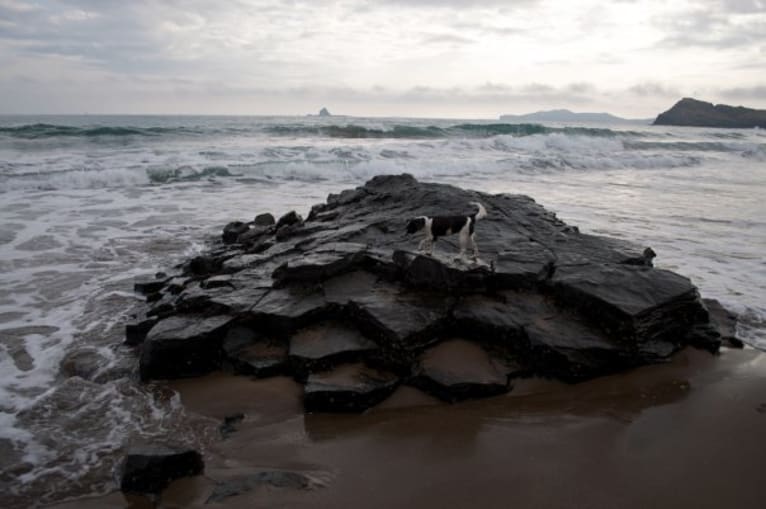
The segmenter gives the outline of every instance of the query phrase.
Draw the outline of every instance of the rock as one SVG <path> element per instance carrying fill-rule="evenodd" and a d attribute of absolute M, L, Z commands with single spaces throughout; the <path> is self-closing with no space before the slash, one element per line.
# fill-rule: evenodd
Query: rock
<path fill-rule="evenodd" d="M 320 118 L 321 117 L 326 117 L 331 116 L 331 114 L 326 107 L 322 107 L 319 113 Z"/>
<path fill-rule="evenodd" d="M 142 380 L 178 378 L 204 374 L 220 367 L 221 359 L 220 344 L 223 338 L 222 331 L 233 319 L 229 316 L 197 317 L 180 315 L 167 318 L 158 322 L 149 332 L 142 346 L 140 361 L 140 374 Z"/>
<path fill-rule="evenodd" d="M 554 275 L 552 283 L 559 302 L 562 306 L 575 308 L 605 333 L 640 346 L 657 340 L 668 341 L 680 346 L 688 336 L 695 322 L 708 322 L 697 291 L 687 278 L 669 271 L 624 265 L 589 265 L 559 268 Z"/>
<path fill-rule="evenodd" d="M 233 433 L 237 431 L 237 425 L 243 421 L 246 416 L 242 413 L 238 413 L 228 416 L 224 416 L 224 421 L 219 427 L 219 431 L 223 439 L 227 438 Z"/>
<path fill-rule="evenodd" d="M 716 299 L 703 299 L 703 302 L 710 315 L 712 324 L 719 334 L 721 338 L 729 347 L 736 348 L 744 348 L 743 342 L 737 337 L 736 328 L 738 315 L 726 309 Z"/>
<path fill-rule="evenodd" d="M 255 226 L 240 234 L 237 238 L 236 241 L 247 246 L 248 249 L 267 241 L 267 237 L 271 232 L 271 228 L 267 226 Z"/>
<path fill-rule="evenodd" d="M 251 328 L 243 326 L 236 326 L 229 329 L 223 342 L 223 349 L 227 358 L 238 373 L 260 377 L 268 377 L 284 373 L 287 369 L 288 351 L 288 346 L 286 342 L 273 338 L 264 337 L 260 335 Z"/>
<path fill-rule="evenodd" d="M 77 376 L 87 380 L 93 380 L 98 372 L 106 367 L 109 362 L 107 358 L 95 348 L 89 347 L 85 347 L 73 351 L 66 354 L 60 363 L 60 371 L 63 376 L 68 377 Z"/>
<path fill-rule="evenodd" d="M 415 386 L 445 401 L 453 402 L 471 398 L 485 397 L 504 393 L 510 391 L 508 375 L 505 368 L 501 363 L 490 358 L 489 354 L 477 344 L 461 339 L 450 339 L 426 350 L 419 359 L 420 367 L 416 376 L 410 381 Z"/>
<path fill-rule="evenodd" d="M 730 128 L 743 128 L 766 127 L 766 110 L 751 109 L 740 106 L 736 107 L 720 104 L 718 105 L 690 98 L 683 98 L 669 110 L 660 114 L 654 121 L 654 125 L 669 125 Z"/>
<path fill-rule="evenodd" d="M 310 374 L 306 383 L 304 397 L 304 408 L 309 412 L 360 412 L 382 401 L 394 391 L 399 381 L 394 374 L 368 367 L 361 363 L 342 365 L 330 371 Z"/>
<path fill-rule="evenodd" d="M 204 468 L 204 463 L 200 453 L 190 449 L 180 449 L 161 446 L 144 446 L 134 448 L 129 451 L 120 468 L 120 488 L 123 492 L 132 493 L 159 494 L 172 481 L 179 478 L 203 474 Z"/>
<path fill-rule="evenodd" d="M 223 260 L 214 256 L 197 256 L 189 261 L 187 265 L 187 271 L 192 274 L 197 275 L 204 275 L 216 273 L 222 268 Z"/>
<path fill-rule="evenodd" d="M 275 229 L 277 232 L 282 228 L 301 223 L 303 218 L 295 211 L 291 211 L 280 217 L 276 224 Z"/>
<path fill-rule="evenodd" d="M 510 387 L 502 377 L 533 374 L 574 382 L 667 359 L 682 347 L 695 346 L 716 352 L 723 336 L 715 329 L 695 287 L 683 276 L 653 267 L 654 250 L 628 241 L 584 234 L 526 196 L 485 194 L 440 184 L 421 183 L 408 175 L 377 176 L 357 189 L 343 191 L 314 206 L 305 223 L 294 210 L 272 225 L 249 227 L 236 243 L 214 246 L 209 252 L 186 263 L 176 295 L 165 286 L 150 311 L 156 324 L 138 319 L 126 329 L 131 341 L 137 343 L 151 325 L 141 350 L 142 379 L 192 376 L 230 365 L 236 372 L 261 377 L 287 373 L 304 382 L 306 409 L 326 411 L 360 411 L 382 400 L 402 380 L 410 380 L 449 401 L 503 392 Z M 483 203 L 489 214 L 475 225 L 481 259 L 457 259 L 459 248 L 456 236 L 440 238 L 431 256 L 415 251 L 423 236 L 405 234 L 408 218 L 426 215 L 471 213 L 473 200 Z M 467 350 L 453 370 L 455 378 L 451 382 L 434 361 L 451 348 Z M 267 230 L 242 243 L 257 227 Z"/>
<path fill-rule="evenodd" d="M 157 293 L 163 288 L 164 288 L 168 281 L 167 277 L 160 278 L 156 278 L 152 279 L 148 278 L 138 278 L 134 283 L 134 291 L 145 295 L 149 295 Z M 160 273 L 159 275 L 165 276 L 164 274 Z"/>
<path fill-rule="evenodd" d="M 237 242 L 240 235 L 248 231 L 249 227 L 247 224 L 240 221 L 234 221 L 226 225 L 223 230 L 222 239 L 225 244 L 231 244 Z"/>
<path fill-rule="evenodd" d="M 289 339 L 289 359 L 294 372 L 302 376 L 312 371 L 330 368 L 334 364 L 357 361 L 378 349 L 377 344 L 364 336 L 355 328 L 336 321 L 318 322 L 297 332 Z"/>
<path fill-rule="evenodd" d="M 143 318 L 125 325 L 125 344 L 131 346 L 138 345 L 144 341 L 149 331 L 159 321 L 159 317 L 143 317 Z"/>
<path fill-rule="evenodd" d="M 272 226 L 277 223 L 274 217 L 271 213 L 263 213 L 259 214 L 255 217 L 253 222 L 255 226 L 266 227 Z"/>
<path fill-rule="evenodd" d="M 213 276 L 203 280 L 200 286 L 205 289 L 211 289 L 225 287 L 233 287 L 232 280 L 232 276 L 228 274 L 223 274 L 221 275 Z"/>

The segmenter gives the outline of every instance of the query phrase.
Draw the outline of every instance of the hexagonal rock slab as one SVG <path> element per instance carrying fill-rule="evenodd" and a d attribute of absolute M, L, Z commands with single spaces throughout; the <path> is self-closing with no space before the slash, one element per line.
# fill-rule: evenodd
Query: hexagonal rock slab
<path fill-rule="evenodd" d="M 454 402 L 466 399 L 492 396 L 508 392 L 510 388 L 508 373 L 509 368 L 498 360 L 491 358 L 487 351 L 478 344 L 459 338 L 444 341 L 426 350 L 419 359 L 420 367 L 417 374 L 409 383 L 445 401 Z"/>
<path fill-rule="evenodd" d="M 310 372 L 322 369 L 327 369 L 334 364 L 356 361 L 378 349 L 378 345 L 360 333 L 356 328 L 337 321 L 323 321 L 304 328 L 295 333 L 289 340 L 289 360 L 294 372 L 300 376 L 304 376 Z"/>
<path fill-rule="evenodd" d="M 288 345 L 286 341 L 271 337 L 262 336 L 250 327 L 240 325 L 231 328 L 227 333 L 223 341 L 223 347 L 224 355 L 235 371 L 241 374 L 250 375 L 258 377 L 269 377 L 284 373 L 287 369 L 288 351 Z"/>
<path fill-rule="evenodd" d="M 220 346 L 223 328 L 232 321 L 232 317 L 225 315 L 209 317 L 200 317 L 184 315 L 178 315 L 161 320 L 149 332 L 143 344 L 140 360 L 140 375 L 142 380 L 179 378 L 202 375 L 220 367 Z"/>
<path fill-rule="evenodd" d="M 609 335 L 622 338 L 626 341 L 647 344 L 651 355 L 651 344 L 660 341 L 670 341 L 679 345 L 685 343 L 695 331 L 693 325 L 709 322 L 697 291 L 688 278 L 669 271 L 630 265 L 592 265 L 557 268 L 552 281 L 558 300 L 563 306 L 575 309 Z M 656 352 L 658 357 L 666 357 L 667 353 L 662 350 Z"/>
<path fill-rule="evenodd" d="M 369 367 L 362 363 L 341 365 L 329 371 L 314 373 L 309 376 L 305 386 L 304 399 L 304 409 L 309 412 L 361 412 L 379 403 L 392 394 L 399 382 L 398 377 L 394 374 Z"/>

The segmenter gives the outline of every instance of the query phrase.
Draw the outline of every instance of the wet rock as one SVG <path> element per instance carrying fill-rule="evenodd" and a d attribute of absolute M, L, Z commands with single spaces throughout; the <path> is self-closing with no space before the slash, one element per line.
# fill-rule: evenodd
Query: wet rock
<path fill-rule="evenodd" d="M 289 358 L 293 371 L 300 376 L 304 376 L 309 372 L 328 368 L 335 364 L 356 361 L 371 355 L 378 347 L 376 343 L 362 335 L 356 328 L 336 321 L 328 321 L 315 324 L 297 331 L 289 340 Z"/>
<path fill-rule="evenodd" d="M 453 402 L 471 398 L 486 397 L 504 393 L 510 390 L 507 368 L 500 362 L 492 359 L 488 353 L 477 344 L 461 339 L 450 339 L 426 350 L 419 359 L 420 366 L 417 375 L 410 381 L 413 385 L 445 401 Z"/>
<path fill-rule="evenodd" d="M 272 275 L 275 286 L 284 286 L 289 283 L 295 282 L 304 284 L 321 282 L 332 277 L 351 270 L 361 263 L 365 255 L 365 246 L 360 244 L 352 244 L 340 247 L 336 250 L 313 253 L 303 257 L 289 261 L 279 266 Z"/>
<path fill-rule="evenodd" d="M 77 376 L 87 380 L 93 380 L 97 373 L 107 367 L 109 360 L 95 348 L 84 347 L 73 351 L 66 354 L 60 363 L 60 371 L 63 376 L 68 377 Z"/>
<path fill-rule="evenodd" d="M 133 493 L 158 494 L 172 481 L 179 478 L 203 474 L 204 468 L 204 463 L 200 453 L 190 449 L 180 449 L 161 446 L 143 446 L 134 448 L 129 451 L 120 468 L 120 488 L 122 492 Z"/>
<path fill-rule="evenodd" d="M 229 223 L 224 227 L 222 237 L 224 244 L 231 244 L 237 242 L 240 235 L 248 231 L 249 227 L 247 224 L 240 221 L 236 221 Z"/>
<path fill-rule="evenodd" d="M 429 256 L 398 250 L 393 253 L 393 261 L 400 268 L 402 281 L 409 286 L 419 288 L 434 289 L 450 293 L 471 292 L 482 292 L 489 288 L 489 282 L 491 274 L 489 266 L 464 259 L 448 258 L 441 255 Z"/>
<path fill-rule="evenodd" d="M 532 288 L 548 279 L 554 271 L 556 258 L 551 250 L 538 242 L 520 238 L 518 241 L 513 240 L 509 243 L 508 248 L 498 253 L 494 263 L 494 273 L 493 278 L 495 287 L 507 289 L 512 288 Z"/>
<path fill-rule="evenodd" d="M 264 237 L 271 233 L 271 228 L 267 226 L 255 226 L 241 233 L 237 238 L 237 242 L 243 244 L 249 248 L 257 244 L 261 241 L 266 239 Z"/>
<path fill-rule="evenodd" d="M 257 377 L 268 377 L 284 373 L 287 369 L 288 351 L 288 346 L 286 342 L 275 338 L 264 337 L 249 327 L 243 326 L 235 326 L 229 329 L 223 342 L 223 349 L 226 357 L 236 372 Z"/>
<path fill-rule="evenodd" d="M 245 417 L 245 415 L 241 413 L 237 413 L 229 416 L 224 416 L 224 421 L 219 427 L 219 431 L 223 439 L 225 439 L 238 430 L 237 425 L 243 421 Z"/>
<path fill-rule="evenodd" d="M 275 226 L 275 230 L 279 231 L 279 230 L 283 228 L 303 222 L 302 218 L 296 211 L 291 211 L 280 217 Z"/>
<path fill-rule="evenodd" d="M 165 277 L 161 278 L 138 278 L 134 283 L 134 291 L 147 296 L 158 292 L 167 285 L 168 279 Z"/>
<path fill-rule="evenodd" d="M 268 227 L 277 223 L 274 217 L 271 213 L 262 213 L 257 215 L 256 215 L 253 222 L 255 226 Z"/>
<path fill-rule="evenodd" d="M 399 381 L 398 377 L 391 373 L 371 368 L 360 363 L 342 365 L 329 371 L 314 373 L 309 376 L 305 385 L 304 402 L 304 408 L 309 412 L 360 412 L 382 401 L 394 391 Z"/>
<path fill-rule="evenodd" d="M 187 266 L 188 272 L 195 275 L 203 275 L 212 274 L 220 271 L 224 260 L 215 256 L 197 256 L 190 260 Z"/>
<path fill-rule="evenodd" d="M 722 339 L 729 347 L 736 348 L 744 348 L 743 342 L 737 337 L 736 328 L 738 315 L 724 308 L 719 301 L 712 299 L 703 299 L 704 304 L 708 311 L 711 318 L 712 324 Z"/>
<path fill-rule="evenodd" d="M 723 335 L 715 329 L 695 287 L 684 276 L 652 267 L 655 254 L 650 248 L 622 240 L 584 234 L 526 196 L 502 194 L 491 195 L 440 184 L 421 183 L 408 175 L 377 176 L 357 189 L 344 191 L 313 207 L 305 223 L 294 210 L 275 221 L 265 217 L 256 225 L 229 225 L 227 231 L 238 235 L 236 243 L 218 244 L 186 265 L 176 294 L 165 287 L 151 295 L 162 296 L 154 307 L 160 320 L 149 331 L 141 352 L 141 372 L 144 379 L 192 376 L 226 365 L 243 374 L 262 376 L 287 373 L 306 383 L 306 408 L 325 411 L 359 411 L 380 400 L 402 379 L 413 380 L 449 401 L 508 390 L 501 377 L 489 383 L 468 368 L 481 363 L 485 376 L 495 366 L 502 376 L 536 374 L 572 382 L 664 360 L 689 344 L 716 352 Z M 462 215 L 475 212 L 474 201 L 483 203 L 489 215 L 476 223 L 476 239 L 481 255 L 479 259 L 459 258 L 458 236 L 440 237 L 431 256 L 415 251 L 423 235 L 406 235 L 407 219 L 425 215 Z M 450 382 L 429 359 L 438 358 L 451 337 L 467 341 L 475 348 L 465 355 L 465 380 Z M 136 319 L 129 336 L 138 343 L 147 325 Z"/>
<path fill-rule="evenodd" d="M 697 290 L 687 278 L 669 271 L 626 265 L 589 265 L 558 268 L 553 278 L 553 285 L 560 304 L 577 310 L 607 334 L 638 344 L 661 340 L 681 344 L 687 336 L 695 323 L 708 321 Z"/>
<path fill-rule="evenodd" d="M 149 332 L 142 346 L 140 361 L 140 374 L 142 380 L 179 378 L 204 374 L 220 367 L 221 359 L 220 343 L 223 339 L 222 331 L 233 319 L 229 316 L 197 317 L 180 315 L 167 318 L 158 322 Z"/>
<path fill-rule="evenodd" d="M 151 317 L 144 317 L 133 322 L 127 323 L 125 326 L 125 344 L 131 346 L 138 345 L 144 341 L 149 331 L 159 321 L 158 317 L 155 316 Z"/>
<path fill-rule="evenodd" d="M 201 283 L 201 287 L 205 289 L 209 289 L 225 287 L 232 287 L 232 276 L 227 274 L 213 276 L 206 279 Z"/>

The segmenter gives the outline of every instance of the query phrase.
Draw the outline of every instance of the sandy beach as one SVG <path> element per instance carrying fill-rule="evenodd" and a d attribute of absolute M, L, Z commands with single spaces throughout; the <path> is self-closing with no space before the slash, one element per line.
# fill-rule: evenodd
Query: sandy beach
<path fill-rule="evenodd" d="M 303 415 L 299 385 L 287 378 L 255 380 L 223 374 L 172 383 L 188 411 L 211 418 L 211 424 L 241 412 L 245 417 L 226 438 L 213 438 L 207 447 L 205 476 L 177 480 L 163 493 L 158 508 L 221 507 L 233 508 L 274 507 L 336 508 L 341 507 L 461 507 L 680 508 L 761 507 L 766 496 L 761 469 L 766 449 L 766 355 L 753 350 L 725 350 L 718 356 L 687 348 L 667 363 L 573 385 L 537 379 L 523 380 L 509 395 L 453 405 L 442 404 L 413 388 L 402 387 L 386 403 L 362 415 Z M 299 475 L 255 484 L 240 494 L 211 499 L 217 484 L 275 470 Z M 57 508 L 152 507 L 148 500 L 115 494 L 53 506 Z"/>

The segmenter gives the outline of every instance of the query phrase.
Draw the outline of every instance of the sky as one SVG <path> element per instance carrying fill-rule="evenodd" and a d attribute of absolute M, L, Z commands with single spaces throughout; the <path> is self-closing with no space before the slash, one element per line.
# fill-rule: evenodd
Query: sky
<path fill-rule="evenodd" d="M 486 118 L 551 109 L 611 113 L 630 118 L 653 118 L 683 97 L 766 109 L 766 0 L 505 0 L 324 0 L 302 1 L 242 0 L 0 0 L 0 113 L 179 114 L 302 115 L 327 107 L 333 114 L 455 118 Z"/>

